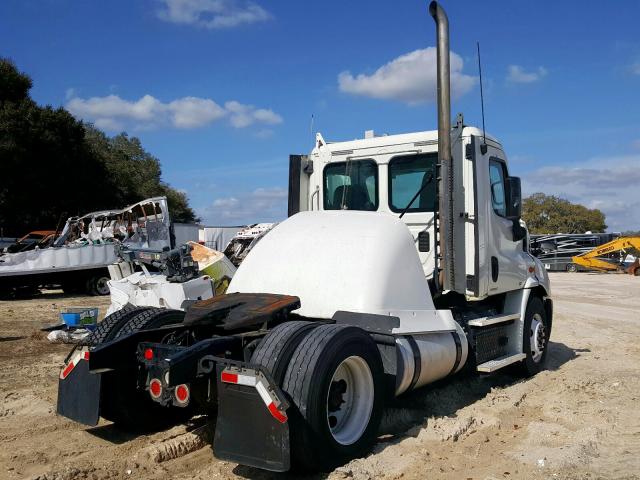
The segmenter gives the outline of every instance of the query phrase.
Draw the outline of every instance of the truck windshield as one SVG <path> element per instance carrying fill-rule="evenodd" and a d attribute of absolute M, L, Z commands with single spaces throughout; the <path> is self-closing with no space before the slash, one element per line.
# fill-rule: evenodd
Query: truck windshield
<path fill-rule="evenodd" d="M 324 170 L 324 210 L 339 210 L 341 209 L 375 211 L 378 207 L 378 165 L 372 160 L 359 160 L 353 161 L 332 163 L 326 166 Z"/>

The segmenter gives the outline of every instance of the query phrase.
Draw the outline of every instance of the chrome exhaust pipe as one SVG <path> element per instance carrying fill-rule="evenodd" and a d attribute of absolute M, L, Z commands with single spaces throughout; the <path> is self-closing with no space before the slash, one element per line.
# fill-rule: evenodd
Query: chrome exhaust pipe
<path fill-rule="evenodd" d="M 450 80 L 449 22 L 444 10 L 436 1 L 432 1 L 429 6 L 429 12 L 436 24 L 437 36 L 437 97 L 438 119 L 438 162 L 440 166 L 439 197 L 439 228 L 441 264 L 444 276 L 441 287 L 446 290 L 455 289 L 454 228 L 454 205 L 453 192 L 454 184 L 451 148 L 451 115 Z"/>

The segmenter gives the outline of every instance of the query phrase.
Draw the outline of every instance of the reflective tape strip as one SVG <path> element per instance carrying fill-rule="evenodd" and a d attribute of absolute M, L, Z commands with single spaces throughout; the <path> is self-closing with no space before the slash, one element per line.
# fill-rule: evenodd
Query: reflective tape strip
<path fill-rule="evenodd" d="M 276 403 L 270 403 L 267 407 L 273 417 L 281 423 L 285 423 L 288 419 L 286 415 L 282 412 L 278 410 L 275 404 Z"/>
<path fill-rule="evenodd" d="M 62 379 L 65 379 L 73 369 L 75 366 L 74 362 L 72 360 L 62 371 L 60 375 L 61 380 Z"/>
<path fill-rule="evenodd" d="M 276 403 L 277 398 L 273 398 L 269 391 L 262 381 L 257 380 L 257 376 L 243 375 L 224 370 L 221 374 L 221 381 L 227 383 L 249 386 L 255 387 L 267 409 L 274 418 L 281 423 L 285 423 L 288 419 L 285 413 L 279 410 Z"/>
<path fill-rule="evenodd" d="M 83 351 L 76 351 L 73 356 L 70 360 L 68 364 L 64 366 L 60 374 L 60 379 L 64 380 L 78 364 L 80 361 L 84 360 L 88 361 L 90 352 L 87 350 Z"/>
<path fill-rule="evenodd" d="M 262 399 L 266 406 L 274 402 L 273 401 L 266 388 L 263 384 L 262 382 L 257 382 L 255 386 Z"/>
<path fill-rule="evenodd" d="M 267 389 L 260 380 L 256 384 L 256 389 L 261 397 L 267 408 L 271 414 L 275 419 L 281 423 L 285 423 L 288 418 L 285 413 L 280 411 L 277 407 L 275 403 Z"/>
<path fill-rule="evenodd" d="M 256 386 L 256 377 L 247 375 L 237 374 L 225 371 L 223 371 L 221 375 L 221 382 L 236 384 L 250 386 Z"/>

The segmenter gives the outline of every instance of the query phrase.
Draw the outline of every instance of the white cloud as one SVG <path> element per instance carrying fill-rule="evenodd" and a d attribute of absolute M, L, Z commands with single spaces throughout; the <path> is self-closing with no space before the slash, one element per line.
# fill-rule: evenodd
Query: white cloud
<path fill-rule="evenodd" d="M 159 0 L 164 6 L 156 12 L 160 19 L 173 23 L 193 25 L 209 29 L 233 28 L 245 24 L 252 24 L 269 20 L 271 16 L 265 9 L 253 2 L 245 0 Z"/>
<path fill-rule="evenodd" d="M 370 75 L 361 73 L 355 76 L 348 71 L 344 71 L 338 75 L 338 83 L 341 91 L 348 93 L 381 99 L 388 99 L 401 101 L 412 105 L 436 100 L 436 47 L 429 47 L 402 55 L 380 67 Z M 458 98 L 471 90 L 477 81 L 476 77 L 462 73 L 463 61 L 461 57 L 452 51 L 450 57 L 451 79 L 451 90 L 453 98 Z"/>
<path fill-rule="evenodd" d="M 76 92 L 75 89 L 71 87 L 72 88 L 68 88 L 65 93 L 65 99 L 69 100 L 70 99 L 76 96 Z"/>
<path fill-rule="evenodd" d="M 245 105 L 235 101 L 230 101 L 225 103 L 225 108 L 230 114 L 230 121 L 233 126 L 237 128 L 242 128 L 250 125 L 254 123 L 260 123 L 270 125 L 282 123 L 282 117 L 271 110 L 265 109 L 257 109 L 252 105 Z"/>
<path fill-rule="evenodd" d="M 530 83 L 537 82 L 548 74 L 548 72 L 545 68 L 541 66 L 536 70 L 528 72 L 525 71 L 524 68 L 518 65 L 509 65 L 508 70 L 507 81 L 511 83 Z"/>
<path fill-rule="evenodd" d="M 136 129 L 148 129 L 168 126 L 181 129 L 189 129 L 203 127 L 227 117 L 232 126 L 240 129 L 253 124 L 274 125 L 282 122 L 282 117 L 271 110 L 258 108 L 235 101 L 226 102 L 224 108 L 209 98 L 185 97 L 165 103 L 150 95 L 146 95 L 135 101 L 125 100 L 115 94 L 103 97 L 95 97 L 84 99 L 76 97 L 69 100 L 66 107 L 75 117 L 94 123 L 98 127 L 108 131 L 119 131 L 129 127 Z"/>
<path fill-rule="evenodd" d="M 169 103 L 169 108 L 172 113 L 172 122 L 178 128 L 196 128 L 213 122 L 221 118 L 225 115 L 225 111 L 212 100 L 194 97 L 186 97 L 173 101 Z"/>
<path fill-rule="evenodd" d="M 640 183 L 640 172 L 637 167 L 640 163 L 640 154 L 613 157 L 596 158 L 583 162 L 577 167 L 543 167 L 523 176 L 523 190 L 525 195 L 537 192 L 555 195 L 584 205 L 590 208 L 599 208 L 606 216 L 606 222 L 610 231 L 640 230 L 640 199 L 637 194 L 637 187 Z"/>
<path fill-rule="evenodd" d="M 640 62 L 633 63 L 630 67 L 631 72 L 636 75 L 640 75 Z"/>
<path fill-rule="evenodd" d="M 278 187 L 271 188 L 258 188 L 241 196 L 234 196 L 215 199 L 211 205 L 198 212 L 204 222 L 210 225 L 232 225 L 279 221 L 286 219 L 287 201 L 288 190 Z"/>

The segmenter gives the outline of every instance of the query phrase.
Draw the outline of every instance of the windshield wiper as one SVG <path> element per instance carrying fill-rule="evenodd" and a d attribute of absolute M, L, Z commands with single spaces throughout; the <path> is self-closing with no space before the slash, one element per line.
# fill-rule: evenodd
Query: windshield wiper
<path fill-rule="evenodd" d="M 427 181 L 424 181 L 421 187 L 416 193 L 408 204 L 403 210 L 399 217 L 401 219 L 404 215 L 409 209 L 414 202 L 423 191 L 428 184 L 433 180 L 433 173 L 429 171 L 429 175 L 426 180 Z"/>

